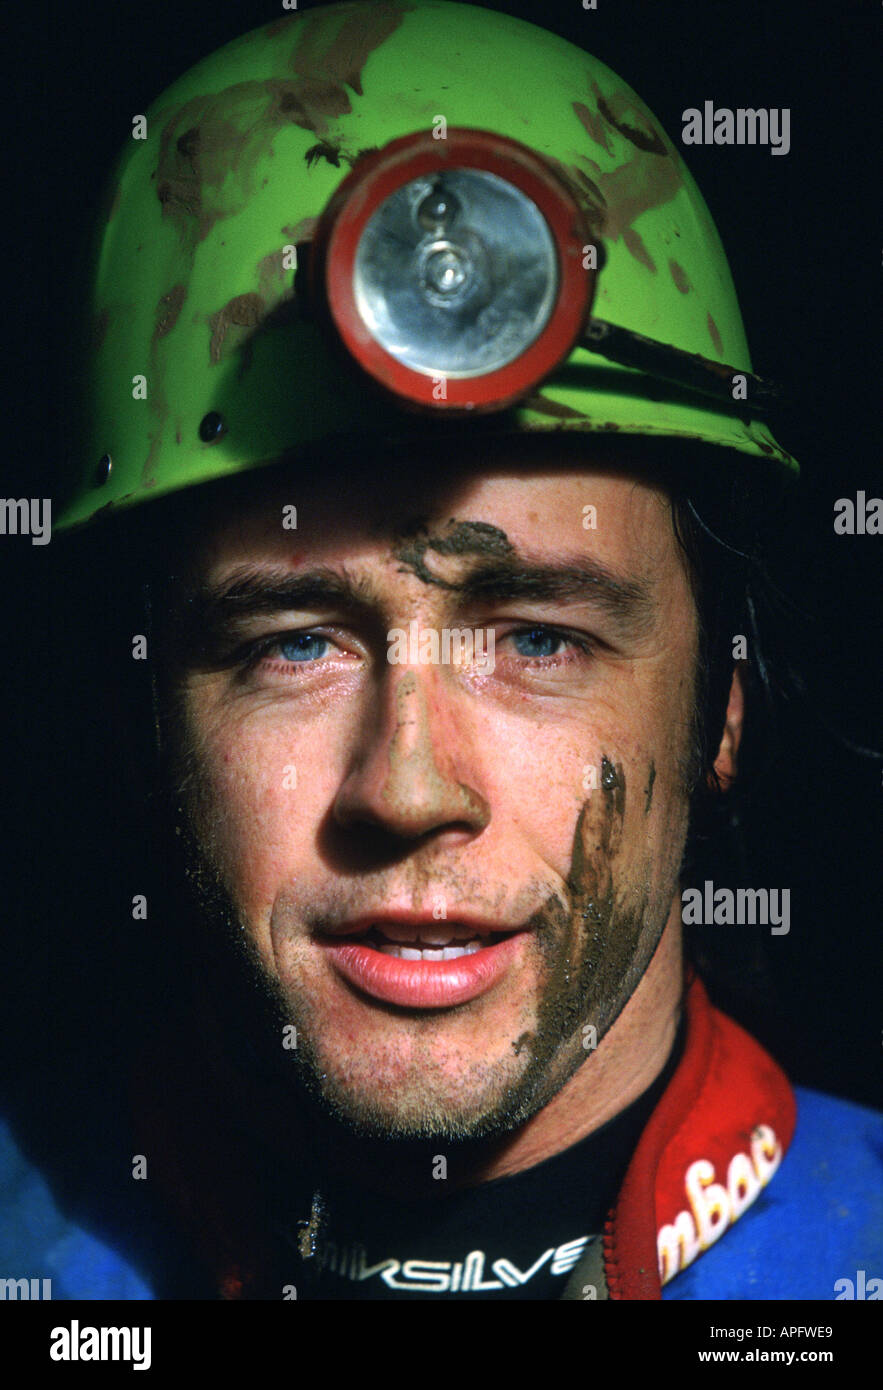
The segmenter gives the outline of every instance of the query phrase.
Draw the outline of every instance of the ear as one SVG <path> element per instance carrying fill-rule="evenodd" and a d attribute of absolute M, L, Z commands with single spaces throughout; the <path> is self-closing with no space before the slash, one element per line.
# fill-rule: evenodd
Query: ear
<path fill-rule="evenodd" d="M 737 664 L 734 669 L 730 689 L 724 730 L 714 764 L 714 768 L 723 789 L 727 790 L 736 778 L 738 770 L 738 752 L 741 740 L 744 715 L 744 689 L 741 672 L 741 664 Z"/>

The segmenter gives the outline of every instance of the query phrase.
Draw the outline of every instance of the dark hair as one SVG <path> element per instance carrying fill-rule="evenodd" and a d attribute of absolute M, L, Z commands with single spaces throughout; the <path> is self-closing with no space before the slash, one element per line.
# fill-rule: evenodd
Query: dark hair
<path fill-rule="evenodd" d="M 783 705 L 804 687 L 795 657 L 794 631 L 805 618 L 780 589 L 772 560 L 784 530 L 791 490 L 787 475 L 751 468 L 751 460 L 724 458 L 715 469 L 677 466 L 668 473 L 674 531 L 686 559 L 698 617 L 699 641 L 693 714 L 691 815 L 681 874 L 684 887 L 697 887 L 709 878 L 726 883 L 750 884 L 756 877 L 755 848 L 750 839 L 756 800 L 765 796 L 766 778 L 782 754 L 778 723 Z M 760 928 L 744 927 L 737 934 L 684 925 L 685 954 L 695 963 L 718 1004 L 738 1014 L 747 1006 L 770 1008 L 777 991 L 769 956 L 769 939 Z M 745 696 L 745 709 L 735 782 L 724 788 L 715 773 L 714 762 L 724 729 L 731 680 L 737 665 Z"/>
<path fill-rule="evenodd" d="M 751 791 L 750 765 L 772 754 L 777 741 L 776 712 L 796 674 L 781 632 L 795 611 L 778 587 L 770 565 L 771 541 L 779 532 L 788 482 L 781 476 L 754 478 L 754 486 L 729 463 L 709 477 L 683 471 L 670 482 L 674 532 L 687 561 L 699 625 L 699 643 L 694 710 L 694 823 L 702 827 L 723 799 L 732 807 L 742 804 Z M 746 698 L 745 745 L 739 773 L 732 788 L 722 789 L 713 767 L 724 729 L 731 680 L 738 665 Z"/>

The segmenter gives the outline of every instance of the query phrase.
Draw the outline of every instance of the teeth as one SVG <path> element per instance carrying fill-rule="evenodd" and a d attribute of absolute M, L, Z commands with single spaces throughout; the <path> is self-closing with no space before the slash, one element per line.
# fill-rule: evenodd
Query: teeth
<path fill-rule="evenodd" d="M 455 942 L 464 942 L 474 939 L 477 935 L 475 928 L 461 923 L 440 921 L 436 923 L 425 923 L 417 927 L 404 923 L 384 922 L 375 924 L 373 931 L 379 934 L 381 938 L 394 943 L 412 945 L 419 941 L 421 946 L 447 947 Z"/>
<path fill-rule="evenodd" d="M 380 940 L 371 942 L 373 948 L 382 953 L 406 960 L 429 960 L 436 961 L 451 960 L 474 953 L 492 944 L 492 937 L 484 936 L 457 946 L 448 946 L 443 948 L 431 947 L 422 949 L 397 943 Z"/>

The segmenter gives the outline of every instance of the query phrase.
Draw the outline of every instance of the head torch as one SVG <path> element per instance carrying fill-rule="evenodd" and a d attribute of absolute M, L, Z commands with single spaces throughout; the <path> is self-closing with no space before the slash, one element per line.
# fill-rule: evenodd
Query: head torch
<path fill-rule="evenodd" d="M 753 412 L 764 410 L 779 393 L 778 387 L 753 375 L 592 317 L 597 280 L 607 258 L 596 227 L 565 179 L 540 154 L 509 138 L 476 129 L 448 128 L 444 139 L 426 131 L 402 137 L 362 157 L 337 188 L 319 220 L 309 254 L 309 294 L 313 307 L 351 358 L 402 406 L 420 411 L 493 412 L 512 406 L 557 369 L 577 347 L 698 394 L 731 401 L 734 377 L 746 377 Z"/>

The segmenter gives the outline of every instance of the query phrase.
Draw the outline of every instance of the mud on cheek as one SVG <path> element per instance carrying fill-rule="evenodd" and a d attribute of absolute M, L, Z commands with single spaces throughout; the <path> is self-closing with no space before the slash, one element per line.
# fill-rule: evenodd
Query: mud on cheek
<path fill-rule="evenodd" d="M 593 1025 L 598 1043 L 611 1026 L 636 987 L 655 948 L 666 916 L 655 932 L 649 919 L 651 888 L 647 874 L 628 882 L 621 862 L 627 801 L 625 768 L 606 756 L 602 756 L 600 786 L 581 807 L 575 828 L 570 867 L 566 884 L 570 902 L 569 909 L 558 899 L 550 901 L 536 916 L 537 940 L 545 962 L 545 981 L 539 1005 L 536 1034 L 530 1041 L 534 1068 L 548 1062 L 557 1050 L 587 1024 Z M 644 795 L 634 805 L 644 819 Z M 641 791 L 647 784 L 645 768 Z"/>

